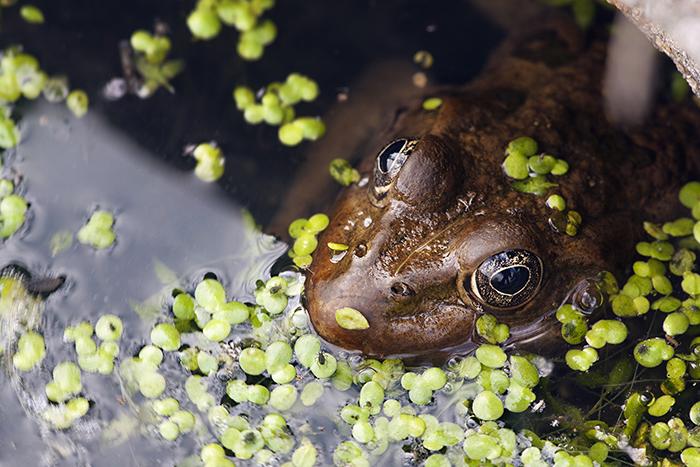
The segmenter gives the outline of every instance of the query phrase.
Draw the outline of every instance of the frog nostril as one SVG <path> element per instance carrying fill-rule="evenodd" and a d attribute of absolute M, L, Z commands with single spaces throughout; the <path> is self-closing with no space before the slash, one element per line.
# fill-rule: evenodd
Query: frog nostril
<path fill-rule="evenodd" d="M 396 282 L 390 288 L 391 292 L 395 295 L 404 296 L 409 296 L 416 295 L 414 291 L 408 284 L 401 282 Z"/>

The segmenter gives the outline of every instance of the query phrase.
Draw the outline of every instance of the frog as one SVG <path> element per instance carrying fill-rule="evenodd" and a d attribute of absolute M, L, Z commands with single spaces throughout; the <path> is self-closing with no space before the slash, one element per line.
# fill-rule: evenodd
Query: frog
<path fill-rule="evenodd" d="M 565 345 L 555 311 L 564 303 L 570 303 L 594 321 L 609 312 L 610 297 L 602 277 L 621 277 L 634 260 L 634 244 L 643 237 L 642 222 L 666 219 L 680 207 L 676 195 L 681 184 L 696 175 L 700 152 L 694 139 L 700 132 L 700 110 L 689 100 L 679 103 L 661 97 L 640 126 L 616 127 L 607 119 L 602 91 L 608 32 L 601 28 L 585 33 L 566 17 L 551 15 L 511 33 L 491 56 L 480 75 L 465 85 L 433 88 L 403 104 L 398 111 L 385 110 L 394 117 L 385 130 L 377 131 L 358 165 L 360 181 L 343 189 L 331 207 L 328 227 L 319 235 L 306 285 L 305 303 L 314 329 L 328 344 L 375 358 L 396 358 L 436 362 L 469 352 L 485 342 L 476 329 L 477 318 L 489 314 L 510 328 L 504 348 L 550 355 L 562 354 Z M 540 196 L 518 191 L 502 166 L 509 142 L 526 135 L 538 143 L 538 154 L 552 154 L 569 162 L 569 170 Z M 544 201 L 553 193 L 564 197 L 567 208 L 581 214 L 581 226 L 573 236 L 560 226 L 561 215 Z M 343 326 L 336 318 L 337 311 L 350 308 L 361 315 L 364 326 Z M 422 107 L 426 98 L 439 98 L 439 107 L 429 110 Z M 333 250 L 328 243 L 348 247 Z"/>

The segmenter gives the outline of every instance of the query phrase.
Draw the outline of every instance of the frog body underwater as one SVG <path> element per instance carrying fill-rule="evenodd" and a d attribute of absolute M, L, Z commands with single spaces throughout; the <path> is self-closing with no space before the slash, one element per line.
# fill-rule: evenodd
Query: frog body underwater
<path fill-rule="evenodd" d="M 319 336 L 340 347 L 379 357 L 394 356 L 436 361 L 470 350 L 481 342 L 475 330 L 476 319 L 487 312 L 511 328 L 507 346 L 547 354 L 564 348 L 554 311 L 567 300 L 591 316 L 601 314 L 607 305 L 596 279 L 605 270 L 619 277 L 632 260 L 634 243 L 642 236 L 641 221 L 665 219 L 677 203 L 677 188 L 693 174 L 700 157 L 696 139 L 700 132 L 700 111 L 691 103 L 659 103 L 641 128 L 617 129 L 606 121 L 600 92 L 606 49 L 605 40 L 587 40 L 584 34 L 566 19 L 550 18 L 537 27 L 511 36 L 496 52 L 480 76 L 466 86 L 443 89 L 429 96 L 443 99 L 439 109 L 426 111 L 418 100 L 399 115 L 377 145 L 377 151 L 365 157 L 358 168 L 364 180 L 343 190 L 332 210 L 329 227 L 321 234 L 307 281 L 307 304 L 311 320 Z M 521 136 L 531 136 L 539 145 L 538 153 L 551 154 L 570 162 L 569 172 L 550 181 L 557 183 L 543 197 L 517 191 L 502 168 L 507 143 Z M 570 208 L 582 214 L 583 224 L 573 237 L 551 227 L 556 214 L 545 202 L 548 194 L 561 194 Z M 365 329 L 345 329 L 336 322 L 335 311 L 346 306 L 361 312 L 370 326 Z M 339 255 L 325 246 L 330 242 L 348 245 L 347 253 Z"/>

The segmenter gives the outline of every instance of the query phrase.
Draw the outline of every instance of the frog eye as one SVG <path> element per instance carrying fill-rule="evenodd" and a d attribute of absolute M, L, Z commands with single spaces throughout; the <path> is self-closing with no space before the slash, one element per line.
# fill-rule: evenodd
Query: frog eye
<path fill-rule="evenodd" d="M 471 290 L 478 300 L 489 306 L 497 308 L 512 308 L 525 304 L 534 297 L 539 288 L 542 278 L 542 263 L 539 257 L 530 251 L 522 249 L 513 249 L 504 251 L 489 257 L 481 263 L 471 276 L 470 281 Z"/>
<path fill-rule="evenodd" d="M 373 187 L 375 201 L 381 200 L 386 194 L 391 186 L 393 180 L 397 175 L 404 164 L 417 145 L 418 139 L 400 138 L 392 142 L 383 148 L 377 156 L 375 165 Z"/>
<path fill-rule="evenodd" d="M 389 176 L 393 178 L 407 158 L 408 154 L 403 151 L 407 143 L 406 139 L 402 138 L 392 142 L 381 150 L 377 157 L 377 170 L 381 173 Z"/>

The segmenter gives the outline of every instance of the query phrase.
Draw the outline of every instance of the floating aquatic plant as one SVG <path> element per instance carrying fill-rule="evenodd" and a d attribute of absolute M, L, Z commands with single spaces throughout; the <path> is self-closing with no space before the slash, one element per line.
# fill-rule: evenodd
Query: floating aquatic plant
<path fill-rule="evenodd" d="M 317 83 L 310 78 L 298 73 L 291 73 L 286 79 L 284 83 L 271 83 L 262 92 L 259 104 L 252 90 L 244 86 L 237 86 L 233 92 L 233 97 L 238 109 L 242 111 L 246 122 L 255 125 L 264 122 L 269 125 L 279 126 L 278 137 L 283 144 L 289 146 L 296 146 L 304 140 L 315 141 L 325 134 L 325 125 L 319 118 L 307 117 L 297 117 L 293 106 L 302 101 L 310 102 L 316 99 L 319 92 Z"/>
<path fill-rule="evenodd" d="M 265 48 L 276 39 L 277 31 L 275 24 L 270 20 L 260 21 L 261 15 L 274 6 L 274 0 L 199 0 L 187 19 L 187 25 L 194 38 L 201 40 L 210 40 L 218 36 L 223 25 L 232 26 L 240 32 L 237 48 L 238 53 L 243 59 L 253 61 L 261 58 Z"/>

